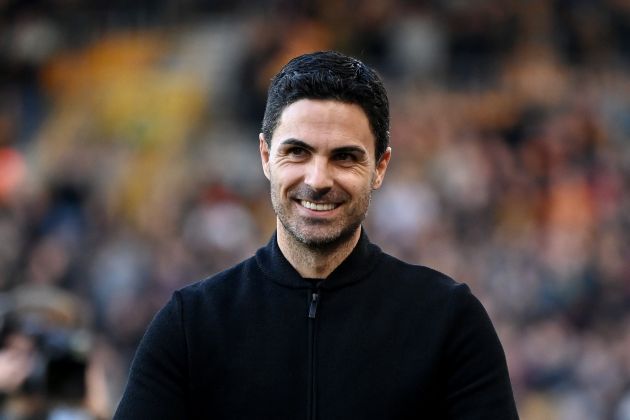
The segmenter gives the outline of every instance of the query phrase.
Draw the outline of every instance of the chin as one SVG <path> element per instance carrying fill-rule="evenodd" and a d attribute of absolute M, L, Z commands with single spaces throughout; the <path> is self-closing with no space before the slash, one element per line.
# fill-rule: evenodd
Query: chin
<path fill-rule="evenodd" d="M 293 229 L 287 229 L 291 236 L 299 242 L 308 247 L 314 249 L 327 249 L 334 248 L 350 240 L 360 226 L 360 224 L 356 225 L 350 226 L 341 231 L 325 233 L 323 235 L 322 232 L 313 233 L 301 231 L 297 231 Z"/>

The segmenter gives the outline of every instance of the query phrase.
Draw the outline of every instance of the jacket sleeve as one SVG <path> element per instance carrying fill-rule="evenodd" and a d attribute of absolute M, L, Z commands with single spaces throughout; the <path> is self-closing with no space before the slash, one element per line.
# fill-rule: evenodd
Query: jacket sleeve
<path fill-rule="evenodd" d="M 466 285 L 461 284 L 454 287 L 448 303 L 448 328 L 445 354 L 446 375 L 445 380 L 447 389 L 446 400 L 449 419 L 498 419 L 507 420 L 518 419 L 506 362 L 504 352 L 495 330 L 483 306 Z"/>
<path fill-rule="evenodd" d="M 181 296 L 176 292 L 168 303 L 158 312 L 149 326 L 138 347 L 131 366 L 128 382 L 121 400 L 114 416 L 114 420 L 141 419 L 139 418 L 181 419 L 188 418 L 187 390 L 188 382 L 187 352 L 182 323 L 182 309 Z"/>

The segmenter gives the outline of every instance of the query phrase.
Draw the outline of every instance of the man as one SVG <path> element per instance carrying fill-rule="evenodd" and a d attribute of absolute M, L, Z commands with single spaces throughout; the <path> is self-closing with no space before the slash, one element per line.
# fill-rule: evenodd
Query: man
<path fill-rule="evenodd" d="M 162 419 L 513 419 L 517 417 L 503 351 L 487 314 L 468 288 L 429 268 L 406 264 L 382 252 L 376 245 L 370 243 L 361 225 L 369 206 L 371 191 L 380 187 L 392 154 L 388 145 L 389 113 L 386 92 L 377 74 L 357 60 L 335 52 L 317 52 L 292 59 L 271 82 L 259 145 L 263 170 L 271 185 L 271 199 L 277 218 L 277 233 L 255 256 L 215 276 L 178 291 L 152 322 L 138 349 L 130 373 L 129 382 L 115 419 L 157 418 Z"/>

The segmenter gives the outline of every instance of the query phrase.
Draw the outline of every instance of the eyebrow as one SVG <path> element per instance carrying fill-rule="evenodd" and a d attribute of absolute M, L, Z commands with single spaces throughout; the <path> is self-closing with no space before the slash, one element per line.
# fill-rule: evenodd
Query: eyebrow
<path fill-rule="evenodd" d="M 362 148 L 358 146 L 344 146 L 337 148 L 333 149 L 332 153 L 357 153 L 365 155 L 366 151 Z M 309 151 L 313 151 L 315 150 L 312 146 L 301 140 L 293 138 L 290 138 L 283 141 L 280 145 L 289 145 L 301 147 Z"/>
<path fill-rule="evenodd" d="M 290 145 L 297 146 L 301 147 L 310 151 L 314 151 L 314 148 L 308 144 L 301 140 L 293 138 L 290 138 L 285 140 L 280 144 L 283 145 Z"/>
<path fill-rule="evenodd" d="M 342 146 L 344 147 L 337 148 L 333 150 L 333 153 L 355 153 L 365 155 L 366 151 L 362 148 L 357 146 Z"/>

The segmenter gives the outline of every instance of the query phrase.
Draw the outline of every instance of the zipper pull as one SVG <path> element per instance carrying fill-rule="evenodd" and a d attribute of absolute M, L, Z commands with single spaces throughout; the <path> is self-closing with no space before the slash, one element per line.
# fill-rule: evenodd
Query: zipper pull
<path fill-rule="evenodd" d="M 309 307 L 308 317 L 312 319 L 314 319 L 316 315 L 318 300 L 319 302 L 319 294 L 315 292 L 313 292 L 311 301 Z"/>

